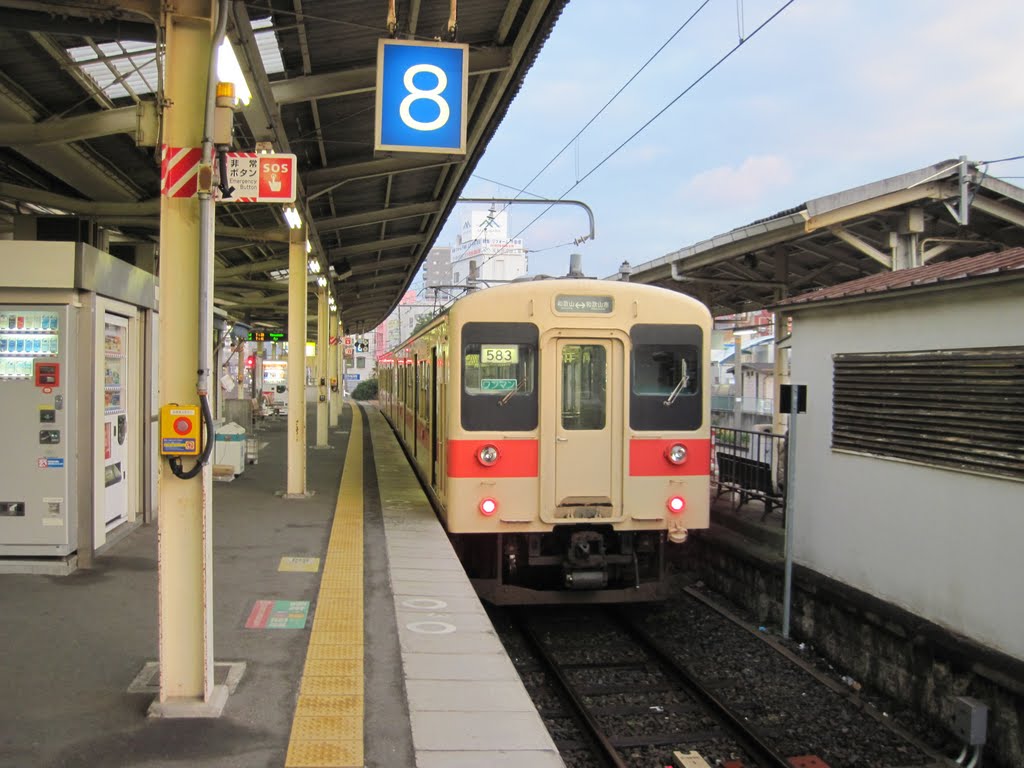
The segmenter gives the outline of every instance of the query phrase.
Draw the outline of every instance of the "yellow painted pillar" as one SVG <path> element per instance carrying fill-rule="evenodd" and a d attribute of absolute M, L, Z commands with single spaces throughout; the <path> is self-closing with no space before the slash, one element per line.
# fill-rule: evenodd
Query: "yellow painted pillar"
<path fill-rule="evenodd" d="M 338 387 L 337 392 L 328 387 L 329 423 L 331 428 L 336 428 L 339 423 L 339 415 L 341 404 L 341 378 L 338 371 L 338 352 L 339 346 L 342 342 L 339 323 L 336 311 L 333 307 L 330 311 L 329 322 L 330 333 L 334 336 L 336 344 L 330 345 L 328 359 L 328 384 L 332 378 L 336 382 Z"/>
<path fill-rule="evenodd" d="M 307 267 L 304 228 L 290 229 L 289 252 L 288 339 L 288 417 L 287 482 L 286 498 L 306 497 L 306 446 L 305 355 L 307 320 Z"/>
<path fill-rule="evenodd" d="M 165 17 L 166 39 L 166 105 L 163 116 L 163 136 L 168 166 L 160 213 L 160 294 L 158 370 L 158 402 L 198 405 L 197 386 L 199 311 L 212 311 L 212 307 L 199 308 L 199 266 L 200 214 L 198 197 L 169 197 L 183 169 L 171 166 L 174 158 L 188 158 L 181 153 L 201 147 L 215 12 L 213 2 L 179 2 Z M 213 681 L 211 495 L 211 475 L 208 467 L 195 478 L 184 480 L 173 475 L 165 459 L 159 465 L 158 565 L 160 693 L 150 712 L 160 716 L 209 716 L 215 705 Z"/>
<path fill-rule="evenodd" d="M 327 290 L 325 285 L 320 285 L 317 292 L 318 304 L 316 359 L 316 372 L 318 399 L 317 406 L 316 446 L 321 449 L 328 448 L 328 413 L 329 409 L 328 400 L 327 364 L 328 356 L 328 309 Z"/>

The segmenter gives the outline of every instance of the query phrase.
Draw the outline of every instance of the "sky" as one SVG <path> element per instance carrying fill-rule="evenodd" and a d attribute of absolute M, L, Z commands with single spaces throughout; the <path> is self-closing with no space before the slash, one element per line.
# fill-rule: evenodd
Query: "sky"
<path fill-rule="evenodd" d="M 1024 155 L 1024 2 L 1011 0 L 796 0 L 755 34 L 756 29 L 786 4 L 786 0 L 710 0 L 615 100 L 539 178 L 529 183 L 700 6 L 704 0 L 570 0 L 462 194 L 468 197 L 511 197 L 528 184 L 534 196 L 582 200 L 595 211 L 596 239 L 578 246 L 568 244 L 589 231 L 585 212 L 573 206 L 556 206 L 531 225 L 544 206 L 522 205 L 510 207 L 510 233 L 525 240 L 531 274 L 565 274 L 571 252 L 582 253 L 585 273 L 599 278 L 614 274 L 625 259 L 635 266 L 815 198 L 965 155 L 974 162 Z M 1024 187 L 1024 160 L 989 164 L 988 173 Z M 452 245 L 467 204 L 459 204 L 445 225 L 435 245 Z M 692 85 L 691 89 L 620 150 L 615 149 Z M 697 85 L 693 83 L 740 42 L 747 41 Z"/>

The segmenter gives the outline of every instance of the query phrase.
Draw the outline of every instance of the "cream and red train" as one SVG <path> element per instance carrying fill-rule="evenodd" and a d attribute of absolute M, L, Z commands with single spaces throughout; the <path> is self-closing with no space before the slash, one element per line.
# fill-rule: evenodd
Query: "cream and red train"
<path fill-rule="evenodd" d="M 401 346 L 378 360 L 379 402 L 428 488 L 461 561 L 481 597 L 494 603 L 609 602 L 659 599 L 664 596 L 666 541 L 682 543 L 690 530 L 708 527 L 710 446 L 709 347 L 712 319 L 706 307 L 689 296 L 652 286 L 585 279 L 549 279 L 515 283 L 476 292 L 458 301 Z"/>

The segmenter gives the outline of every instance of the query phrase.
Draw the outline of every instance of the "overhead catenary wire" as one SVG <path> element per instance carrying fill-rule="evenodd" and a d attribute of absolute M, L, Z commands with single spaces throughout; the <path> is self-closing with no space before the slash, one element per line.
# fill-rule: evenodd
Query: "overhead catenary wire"
<path fill-rule="evenodd" d="M 789 7 L 796 0 L 788 0 L 746 37 L 742 39 L 664 106 L 578 180 L 559 195 L 558 200 L 562 199 L 588 178 L 631 142 L 656 120 L 706 78 Z M 533 219 L 516 233 L 512 240 L 517 239 L 553 207 L 554 202 L 546 207 Z M 483 264 L 500 255 L 502 250 L 500 247 L 497 252 L 491 255 Z"/>
<path fill-rule="evenodd" d="M 517 192 L 516 197 L 522 194 L 527 194 L 537 197 L 544 197 L 527 191 L 532 184 L 568 149 L 575 144 L 576 148 L 575 157 L 576 176 L 579 184 L 579 139 L 582 135 L 607 109 L 623 92 L 702 11 L 712 0 L 704 0 L 658 48 L 583 126 L 521 189 L 506 185 Z M 479 241 L 479 236 L 469 242 L 467 249 Z M 508 209 L 510 203 L 505 203 L 498 214 Z M 498 253 L 492 255 L 483 264 L 487 263 L 503 250 L 499 249 Z"/>
<path fill-rule="evenodd" d="M 988 165 L 992 164 L 1012 161 L 1024 159 L 1024 155 L 1019 155 L 1010 157 L 993 160 L 987 160 L 979 161 L 979 164 L 984 165 Z"/>

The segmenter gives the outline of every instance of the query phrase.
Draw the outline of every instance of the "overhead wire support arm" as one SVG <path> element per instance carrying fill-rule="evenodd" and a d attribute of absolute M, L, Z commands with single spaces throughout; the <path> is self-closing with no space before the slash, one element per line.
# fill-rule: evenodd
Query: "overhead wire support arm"
<path fill-rule="evenodd" d="M 581 201 L 573 200 L 534 198 L 529 199 L 517 198 L 502 198 L 498 197 L 480 198 L 460 197 L 457 202 L 474 203 L 501 203 L 505 205 L 518 204 L 544 204 L 550 207 L 554 205 L 574 205 L 582 208 L 586 211 L 589 221 L 589 234 L 576 239 L 574 243 L 578 245 L 595 238 L 595 221 L 592 209 L 586 204 Z"/>

